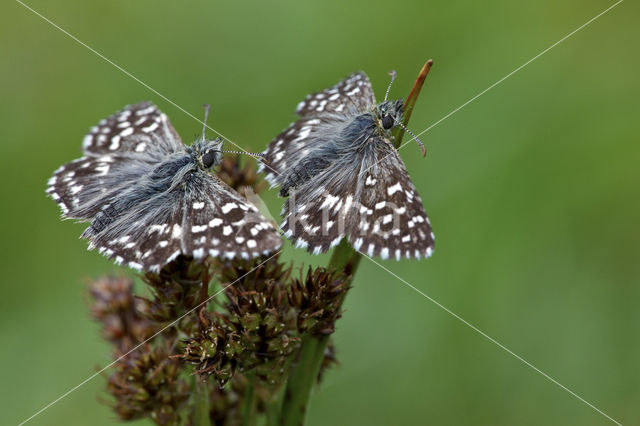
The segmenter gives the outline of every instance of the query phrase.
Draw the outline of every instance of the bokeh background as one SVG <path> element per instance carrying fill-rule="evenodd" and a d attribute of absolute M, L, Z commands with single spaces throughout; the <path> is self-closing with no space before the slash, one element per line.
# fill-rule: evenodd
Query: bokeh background
<path fill-rule="evenodd" d="M 385 266 L 623 424 L 640 424 L 640 252 L 639 35 L 637 3 L 626 1 L 423 135 L 429 153 L 424 160 L 412 143 L 401 152 L 436 230 L 437 245 L 434 257 L 426 261 L 384 261 Z M 292 120 L 295 106 L 307 93 L 329 86 L 356 69 L 367 71 L 379 96 L 385 92 L 390 68 L 399 72 L 391 95 L 405 97 L 426 58 L 436 61 L 409 125 L 417 134 L 612 4 L 605 0 L 516 2 L 327 0 L 320 2 L 97 0 L 91 2 L 28 0 L 27 4 L 199 118 L 203 102 L 212 104 L 212 126 L 246 149 L 259 151 Z M 78 238 L 84 225 L 60 221 L 58 207 L 44 195 L 45 184 L 54 169 L 80 155 L 81 139 L 89 127 L 126 104 L 149 99 L 166 112 L 186 143 L 201 131 L 200 124 L 13 0 L 0 5 L 0 218 L 0 424 L 17 424 L 108 363 L 111 349 L 99 338 L 98 327 L 88 318 L 86 282 L 108 272 L 131 274 L 105 260 Z M 374 264 L 364 259 L 334 337 L 341 362 L 314 393 L 308 424 L 599 425 L 610 421 Z M 98 376 L 32 420 L 32 425 L 111 425 L 119 422 L 102 402 L 105 380 Z M 287 246 L 286 258 L 322 265 L 328 257 L 310 257 Z M 281 208 L 273 190 L 264 199 L 275 214 Z"/>

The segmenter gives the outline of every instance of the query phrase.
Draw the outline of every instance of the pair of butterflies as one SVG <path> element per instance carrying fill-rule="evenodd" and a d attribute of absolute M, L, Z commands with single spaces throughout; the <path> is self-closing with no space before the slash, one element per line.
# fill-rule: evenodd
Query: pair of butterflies
<path fill-rule="evenodd" d="M 57 169 L 49 180 L 47 192 L 60 206 L 64 217 L 91 223 L 81 236 L 90 240 L 90 246 L 119 263 L 135 269 L 156 272 L 180 255 L 195 257 L 254 258 L 280 249 L 282 240 L 277 230 L 253 205 L 210 172 L 222 159 L 222 140 L 197 139 L 192 146 L 185 146 L 164 113 L 150 103 L 141 103 L 124 108 L 92 128 L 83 141 L 84 156 Z M 296 108 L 300 117 L 272 141 L 265 152 L 261 167 L 272 186 L 281 186 L 280 195 L 289 197 L 283 209 L 282 232 L 297 245 L 317 254 L 325 252 L 346 237 L 356 250 L 384 258 L 417 258 L 430 256 L 433 250 L 433 234 L 421 200 L 394 146 L 391 131 L 402 120 L 402 101 L 385 101 L 377 104 L 369 79 L 364 73 L 358 71 L 327 90 L 307 96 Z"/>

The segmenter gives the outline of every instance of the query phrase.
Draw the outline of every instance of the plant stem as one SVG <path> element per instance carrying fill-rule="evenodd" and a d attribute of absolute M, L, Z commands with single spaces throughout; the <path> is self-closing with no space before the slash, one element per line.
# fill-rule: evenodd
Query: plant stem
<path fill-rule="evenodd" d="M 254 383 L 254 377 L 252 373 L 245 375 L 247 381 L 246 386 L 243 397 L 244 398 L 242 412 L 242 426 L 251 426 L 255 425 L 256 421 L 256 403 Z"/>
<path fill-rule="evenodd" d="M 200 381 L 196 375 L 194 375 L 193 385 L 195 392 L 195 403 L 193 415 L 193 422 L 194 426 L 210 426 L 209 405 L 209 398 L 207 386 L 207 383 Z"/>
<path fill-rule="evenodd" d="M 266 403 L 266 421 L 265 426 L 281 426 L 281 412 L 283 401 L 285 389 L 285 385 L 283 384 L 270 401 Z"/>
<path fill-rule="evenodd" d="M 318 373 L 324 355 L 324 351 L 330 336 L 324 336 L 320 338 L 310 335 L 305 335 L 302 339 L 301 347 L 297 360 L 290 373 L 285 392 L 282 410 L 282 420 L 281 424 L 285 426 L 300 426 L 304 424 L 308 403 L 312 388 L 317 379 Z"/>
<path fill-rule="evenodd" d="M 291 370 L 286 387 L 282 409 L 282 425 L 289 426 L 303 426 L 308 406 L 309 399 L 313 386 L 316 382 L 330 336 L 315 336 L 307 334 L 302 339 L 300 352 Z M 330 260 L 327 269 L 344 272 L 351 282 L 361 259 L 361 254 L 355 251 L 345 237 L 335 249 Z"/>

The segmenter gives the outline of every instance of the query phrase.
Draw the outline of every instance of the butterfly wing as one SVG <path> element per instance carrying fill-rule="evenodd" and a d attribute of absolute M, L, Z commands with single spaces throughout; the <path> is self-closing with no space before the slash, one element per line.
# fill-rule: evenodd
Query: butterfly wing
<path fill-rule="evenodd" d="M 96 126 L 92 127 L 83 140 L 83 150 L 87 156 L 97 156 L 117 154 L 143 154 L 148 157 L 163 159 L 167 153 L 182 152 L 186 149 L 166 115 L 150 102 L 144 102 L 128 106 L 104 119 Z"/>
<path fill-rule="evenodd" d="M 334 132 L 338 131 L 358 114 L 368 110 L 376 105 L 375 97 L 368 77 L 362 72 L 358 72 L 351 75 L 330 88 L 310 95 L 298 105 L 296 112 L 302 117 L 293 123 L 271 141 L 266 151 L 264 159 L 260 166 L 260 171 L 266 172 L 266 179 L 274 186 L 282 183 L 282 175 L 314 150 L 321 148 L 332 138 Z"/>
<path fill-rule="evenodd" d="M 315 115 L 325 113 L 345 113 L 350 107 L 360 111 L 364 111 L 376 105 L 376 101 L 370 80 L 364 72 L 360 71 L 352 74 L 331 87 L 309 95 L 297 105 L 296 113 L 303 117 L 310 115 Z"/>
<path fill-rule="evenodd" d="M 91 241 L 90 248 L 95 248 L 118 263 L 140 270 L 158 271 L 181 254 L 199 259 L 207 256 L 232 258 L 239 257 L 248 259 L 273 252 L 281 246 L 281 238 L 273 225 L 260 215 L 255 207 L 213 175 L 202 171 L 198 171 L 185 177 L 185 183 L 169 191 L 160 192 L 152 197 L 146 197 L 130 208 L 113 223 L 97 234 L 85 234 Z M 119 210 L 119 206 L 114 206 L 115 211 Z"/>
<path fill-rule="evenodd" d="M 75 160 L 57 169 L 48 182 L 47 193 L 60 205 L 64 217 L 90 221 L 101 208 L 143 175 L 151 170 L 153 166 L 172 153 L 185 152 L 185 147 L 166 116 L 151 103 L 145 102 L 129 106 L 103 120 L 86 135 L 83 142 L 84 157 Z"/>
<path fill-rule="evenodd" d="M 367 254 L 384 258 L 394 257 L 398 259 L 403 257 L 412 258 L 428 257 L 433 253 L 434 237 L 420 197 L 395 149 L 381 137 L 373 135 L 364 150 L 342 158 L 295 191 L 285 204 L 283 211 L 284 221 L 281 226 L 285 236 L 291 238 L 296 245 L 316 254 L 321 253 L 338 244 L 346 235 L 355 249 Z"/>
<path fill-rule="evenodd" d="M 406 170 L 404 165 L 395 148 L 381 137 L 376 137 L 363 157 L 358 179 L 357 198 L 359 206 L 349 229 L 349 240 L 355 249 L 373 256 L 379 256 L 384 259 L 394 257 L 399 261 L 402 257 L 411 258 L 430 257 L 434 247 L 434 236 L 420 197 Z"/>

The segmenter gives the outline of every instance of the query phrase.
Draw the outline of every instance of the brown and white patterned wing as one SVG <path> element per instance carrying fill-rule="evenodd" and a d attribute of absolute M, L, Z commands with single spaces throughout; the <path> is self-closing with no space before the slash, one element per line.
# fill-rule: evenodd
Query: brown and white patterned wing
<path fill-rule="evenodd" d="M 144 154 L 148 157 L 163 158 L 169 153 L 185 151 L 183 143 L 166 115 L 150 102 L 144 102 L 127 106 L 121 110 L 102 120 L 95 126 L 91 128 L 89 133 L 85 137 L 82 145 L 86 156 L 99 156 L 128 153 L 133 154 Z"/>
<path fill-rule="evenodd" d="M 358 211 L 350 228 L 349 240 L 355 249 L 372 256 L 378 256 L 384 259 L 394 257 L 398 260 L 404 257 L 411 258 L 430 257 L 434 248 L 434 236 L 420 197 L 406 170 L 404 165 L 395 148 L 381 138 L 373 142 L 376 148 L 373 155 L 364 156 L 358 180 Z"/>
<path fill-rule="evenodd" d="M 313 115 L 325 113 L 343 113 L 350 108 L 354 108 L 359 111 L 365 111 L 375 106 L 376 102 L 375 96 L 369 79 L 364 72 L 360 71 L 352 74 L 331 87 L 309 95 L 297 105 L 296 113 L 303 117 L 309 115 Z"/>
<path fill-rule="evenodd" d="M 90 248 L 96 248 L 111 259 L 135 269 L 157 272 L 166 264 L 177 258 L 180 254 L 200 259 L 208 256 L 229 258 L 240 257 L 247 259 L 270 253 L 278 249 L 282 242 L 279 234 L 271 223 L 261 215 L 253 205 L 210 173 L 196 172 L 187 180 L 185 185 L 170 192 L 162 192 L 141 202 L 99 233 L 87 236 L 91 240 Z M 120 209 L 115 201 L 111 207 L 115 215 Z"/>
<path fill-rule="evenodd" d="M 64 165 L 57 169 L 49 180 L 46 191 L 61 208 L 64 217 L 83 220 L 90 220 L 115 196 L 120 193 L 161 161 L 176 152 L 185 152 L 185 147 L 166 116 L 149 102 L 145 102 L 129 106 L 103 120 L 86 135 L 83 142 L 85 156 Z"/>

